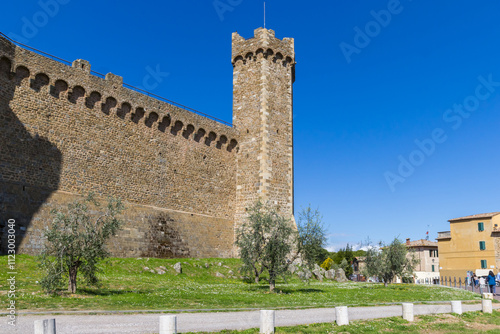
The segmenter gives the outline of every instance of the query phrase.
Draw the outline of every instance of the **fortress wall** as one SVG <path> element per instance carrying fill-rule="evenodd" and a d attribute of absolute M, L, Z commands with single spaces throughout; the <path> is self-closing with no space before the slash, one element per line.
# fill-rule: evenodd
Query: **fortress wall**
<path fill-rule="evenodd" d="M 163 217 L 168 213 L 169 231 L 155 230 L 159 234 L 174 236 L 180 252 L 190 249 L 184 256 L 229 256 L 233 236 L 236 160 L 238 134 L 235 129 L 166 103 L 122 87 L 122 78 L 109 73 L 105 79 L 90 74 L 90 65 L 84 61 L 75 61 L 71 67 L 18 47 L 0 37 L 0 142 L 0 217 L 3 223 L 13 216 L 20 226 L 21 252 L 36 253 L 40 246 L 40 238 L 34 237 L 48 220 L 48 210 L 91 191 L 100 196 L 110 195 L 121 198 L 127 203 L 126 228 L 114 243 L 113 250 L 117 256 L 134 256 L 148 253 L 146 236 L 155 229 L 144 223 L 148 217 Z M 168 241 L 156 239 L 157 243 L 167 245 Z"/>

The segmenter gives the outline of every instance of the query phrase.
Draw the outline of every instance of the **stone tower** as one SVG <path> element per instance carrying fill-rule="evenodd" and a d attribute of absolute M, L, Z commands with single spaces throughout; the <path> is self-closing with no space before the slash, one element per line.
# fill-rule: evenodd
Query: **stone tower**
<path fill-rule="evenodd" d="M 295 71 L 294 40 L 291 38 L 277 39 L 273 30 L 259 28 L 254 31 L 254 37 L 246 40 L 237 33 L 232 34 L 233 94 L 233 124 L 240 134 L 239 141 L 239 152 L 237 156 L 236 187 L 235 228 L 242 224 L 245 214 L 245 209 L 254 204 L 259 198 L 277 205 L 280 214 L 293 220 L 293 100 L 292 85 L 294 81 Z"/>

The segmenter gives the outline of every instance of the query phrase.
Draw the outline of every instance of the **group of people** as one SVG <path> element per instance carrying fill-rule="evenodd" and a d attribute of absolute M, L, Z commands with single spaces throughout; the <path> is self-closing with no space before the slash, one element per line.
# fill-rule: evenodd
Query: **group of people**
<path fill-rule="evenodd" d="M 474 287 L 478 285 L 482 286 L 486 286 L 486 284 L 489 288 L 489 292 L 493 294 L 494 295 L 496 295 L 496 282 L 500 280 L 500 272 L 499 272 L 496 277 L 493 271 L 489 271 L 489 272 L 488 276 L 482 276 L 478 278 L 475 274 L 473 274 L 472 279 L 472 283 Z"/>

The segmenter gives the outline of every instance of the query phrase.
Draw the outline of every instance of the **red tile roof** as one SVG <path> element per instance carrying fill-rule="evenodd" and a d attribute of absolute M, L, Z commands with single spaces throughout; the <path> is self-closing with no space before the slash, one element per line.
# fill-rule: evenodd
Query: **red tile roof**
<path fill-rule="evenodd" d="M 500 212 L 493 212 L 491 213 L 487 213 L 472 215 L 458 218 L 450 219 L 449 222 L 459 221 L 463 220 L 480 219 L 492 218 L 493 217 L 500 214 Z"/>
<path fill-rule="evenodd" d="M 411 241 L 410 242 L 405 244 L 409 247 L 418 247 L 427 246 L 434 247 L 438 247 L 438 242 L 422 239 L 419 240 Z"/>

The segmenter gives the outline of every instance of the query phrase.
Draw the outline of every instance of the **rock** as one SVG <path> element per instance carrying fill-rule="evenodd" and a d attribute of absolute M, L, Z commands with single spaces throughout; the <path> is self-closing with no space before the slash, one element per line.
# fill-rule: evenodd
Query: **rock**
<path fill-rule="evenodd" d="M 155 270 L 151 269 L 150 271 L 151 273 L 155 273 Z"/>
<path fill-rule="evenodd" d="M 166 267 L 162 266 L 159 267 L 159 268 L 165 271 L 166 271 Z"/>
<path fill-rule="evenodd" d="M 145 266 L 144 268 L 143 266 L 143 270 L 148 271 L 150 270 L 150 268 Z"/>
<path fill-rule="evenodd" d="M 331 280 L 335 279 L 335 270 L 333 269 L 331 269 L 325 272 L 325 278 Z"/>
<path fill-rule="evenodd" d="M 298 267 L 294 264 L 292 264 L 289 266 L 289 270 L 291 274 L 294 274 L 298 269 Z"/>
<path fill-rule="evenodd" d="M 230 269 L 230 267 L 226 265 L 223 265 L 224 268 L 229 269 Z"/>
<path fill-rule="evenodd" d="M 220 263 L 219 261 L 218 266 L 221 267 L 222 265 L 221 261 Z"/>
<path fill-rule="evenodd" d="M 228 275 L 232 275 L 235 273 L 231 270 L 229 270 Z"/>
<path fill-rule="evenodd" d="M 325 275 L 326 270 L 318 265 L 316 263 L 314 266 L 314 270 L 318 270 L 321 274 L 321 275 Z"/>
<path fill-rule="evenodd" d="M 217 272 L 216 273 L 216 277 L 223 278 L 225 278 L 225 275 L 221 274 L 223 273 Z"/>
<path fill-rule="evenodd" d="M 340 268 L 336 270 L 335 275 L 335 280 L 338 282 L 347 282 L 347 279 L 344 270 L 341 268 Z"/>
<path fill-rule="evenodd" d="M 180 262 L 179 262 L 177 263 L 173 266 L 173 267 L 175 271 L 179 274 L 183 273 L 182 272 L 182 267 Z"/>
<path fill-rule="evenodd" d="M 157 268 L 156 271 L 158 274 L 162 275 L 166 273 L 167 272 L 159 268 Z"/>
<path fill-rule="evenodd" d="M 298 275 L 300 279 L 305 280 L 309 280 L 312 276 L 311 272 L 309 270 L 305 269 L 303 270 L 305 271 L 298 271 L 297 274 Z"/>
<path fill-rule="evenodd" d="M 314 269 L 312 272 L 319 281 L 322 282 L 323 280 L 323 276 L 320 270 L 318 269 Z"/>
<path fill-rule="evenodd" d="M 208 269 L 210 265 L 207 263 L 205 263 L 205 268 L 207 268 Z"/>

